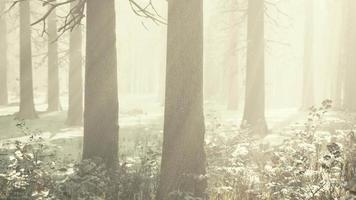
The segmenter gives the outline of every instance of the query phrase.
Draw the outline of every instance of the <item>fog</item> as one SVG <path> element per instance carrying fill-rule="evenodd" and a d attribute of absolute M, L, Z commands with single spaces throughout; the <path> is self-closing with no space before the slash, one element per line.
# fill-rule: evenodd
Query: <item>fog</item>
<path fill-rule="evenodd" d="M 266 44 L 266 101 L 267 109 L 280 108 L 297 108 L 301 107 L 305 28 L 306 15 L 305 11 L 306 3 L 302 0 L 294 1 L 287 0 L 283 1 L 271 2 L 266 4 L 265 40 Z M 145 96 L 159 96 L 164 86 L 164 79 L 166 32 L 166 24 L 154 24 L 151 20 L 142 18 L 136 15 L 131 9 L 129 1 L 117 1 L 117 46 L 118 52 L 119 90 L 121 97 L 126 95 Z M 244 69 L 246 53 L 246 15 L 247 3 L 243 1 L 222 2 L 218 1 L 204 2 L 204 41 L 205 99 L 217 101 L 222 104 L 227 102 L 227 88 L 229 83 L 224 81 L 229 75 L 229 67 L 234 64 L 238 70 L 239 94 L 240 100 L 239 107 L 242 107 L 244 84 Z M 313 15 L 313 56 L 315 104 L 325 99 L 333 98 L 333 90 L 337 68 L 340 64 L 340 48 L 343 36 L 342 22 L 345 17 L 343 1 L 335 1 L 315 0 Z M 46 90 L 46 44 L 46 35 L 42 36 L 42 23 L 33 27 L 32 35 L 34 42 L 33 48 L 35 93 L 44 97 Z M 18 90 L 18 39 L 18 10 L 15 8 L 10 11 L 7 22 L 9 27 L 9 50 L 8 61 L 10 68 L 8 73 L 11 92 L 16 94 Z M 59 39 L 60 50 L 61 92 L 65 98 L 67 90 L 68 58 L 67 54 L 68 44 L 68 32 Z M 166 10 L 167 2 L 156 0 L 153 4 L 163 18 L 167 18 Z M 39 10 L 43 7 L 33 2 L 36 11 L 32 11 L 32 22 L 42 16 Z M 62 7 L 57 13 L 65 13 L 67 9 Z M 214 85 L 212 89 L 209 84 Z"/>
<path fill-rule="evenodd" d="M 356 23 L 353 11 L 356 7 L 355 0 L 108 0 L 0 0 L 0 199 L 24 198 L 35 199 L 117 199 L 138 200 L 201 199 L 223 200 L 252 199 L 353 199 L 355 194 L 356 148 L 354 135 L 356 103 Z M 12 173 L 18 174 L 12 179 Z"/>

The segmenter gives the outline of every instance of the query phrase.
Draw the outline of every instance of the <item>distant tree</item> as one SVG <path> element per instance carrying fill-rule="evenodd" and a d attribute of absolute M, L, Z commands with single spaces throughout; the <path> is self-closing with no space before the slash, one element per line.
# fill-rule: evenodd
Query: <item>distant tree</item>
<path fill-rule="evenodd" d="M 264 0 L 248 0 L 248 9 L 247 13 L 248 17 L 247 24 L 247 55 L 246 78 L 246 85 L 245 100 L 244 113 L 243 118 L 242 127 L 248 127 L 251 129 L 252 133 L 258 135 L 267 133 L 267 127 L 265 117 L 265 60 L 264 56 L 265 50 L 264 27 Z"/>
<path fill-rule="evenodd" d="M 171 193 L 179 191 L 191 194 L 196 197 L 204 198 L 206 186 L 206 179 L 197 178 L 206 175 L 205 164 L 204 139 L 205 130 L 203 106 L 203 0 L 181 0 L 181 1 L 168 1 L 168 27 L 167 50 L 166 87 L 165 109 L 164 116 L 164 135 L 159 190 L 157 196 L 157 200 L 168 200 Z"/>
<path fill-rule="evenodd" d="M 5 17 L 4 13 L 0 16 L 0 48 L 2 52 L 0 55 L 0 105 L 4 105 L 8 104 L 8 94 L 7 73 L 7 26 Z M 0 13 L 2 13 L 6 10 L 5 9 L 6 1 L 2 0 L 1 2 L 0 0 Z"/>
<path fill-rule="evenodd" d="M 235 8 L 229 13 L 230 27 L 229 32 L 228 48 L 226 54 L 227 55 L 226 62 L 228 76 L 227 80 L 228 84 L 227 106 L 228 110 L 237 110 L 239 107 L 240 93 L 239 88 L 239 69 L 240 71 L 239 60 L 238 50 L 239 30 L 240 26 L 237 26 L 237 21 L 239 20 L 237 8 L 239 7 L 237 1 L 232 1 L 231 7 Z"/>
<path fill-rule="evenodd" d="M 109 165 L 113 165 L 118 158 L 118 97 L 117 74 L 116 26 L 115 5 L 115 0 L 87 0 L 86 17 L 86 52 L 85 75 L 85 92 L 84 115 L 84 132 L 83 155 L 83 159 L 100 157 Z"/>
<path fill-rule="evenodd" d="M 313 31 L 314 27 L 314 19 L 313 15 L 314 4 L 314 0 L 305 0 L 305 23 L 304 56 L 303 79 L 302 103 L 302 109 L 305 110 L 309 109 L 310 107 L 314 105 L 314 69 L 313 60 L 314 52 L 313 54 L 314 38 L 313 40 L 314 35 Z"/>
<path fill-rule="evenodd" d="M 58 37 L 57 28 L 57 20 L 56 9 L 54 9 L 49 15 L 47 18 L 48 30 L 48 85 L 48 91 L 47 95 L 48 101 L 48 111 L 56 111 L 60 110 L 60 90 L 59 77 L 58 54 L 58 45 L 57 41 Z M 53 3 L 56 3 L 56 0 L 54 0 Z"/>
<path fill-rule="evenodd" d="M 81 26 L 76 26 L 70 33 L 69 61 L 69 86 L 68 90 L 69 95 L 68 102 L 68 106 L 67 125 L 73 126 L 77 126 L 82 124 L 83 120 L 83 81 L 82 72 L 83 74 L 82 65 L 82 30 Z M 71 9 L 75 8 L 77 2 L 71 2 Z"/>
<path fill-rule="evenodd" d="M 19 112 L 17 117 L 23 119 L 29 119 L 38 118 L 35 110 L 33 90 L 32 58 L 31 41 L 31 35 L 30 12 L 30 1 L 19 1 L 20 13 L 20 107 Z"/>
<path fill-rule="evenodd" d="M 335 86 L 333 93 L 333 107 L 337 109 L 341 109 L 343 105 L 344 83 L 345 85 L 345 68 L 347 63 L 346 54 L 347 56 L 348 42 L 348 35 L 347 31 L 349 23 L 348 20 L 348 1 L 343 1 L 339 3 L 341 4 L 339 13 L 342 13 L 339 18 L 338 24 L 339 23 L 341 23 L 340 28 L 339 40 L 338 47 L 339 52 L 338 53 L 338 64 L 336 67 L 336 72 L 335 77 L 336 81 Z"/>
<path fill-rule="evenodd" d="M 356 57 L 354 56 L 356 52 L 356 23 L 354 19 L 355 14 L 353 12 L 356 7 L 356 2 L 352 0 L 348 0 L 347 3 L 347 19 L 346 19 L 348 23 L 346 23 L 347 28 L 346 33 L 347 33 L 346 37 L 347 39 L 346 41 L 347 43 L 345 47 L 346 49 L 346 58 L 345 56 L 346 61 L 345 68 L 344 99 L 344 107 L 346 110 L 355 112 L 356 110 L 356 80 L 355 76 L 356 72 Z"/>

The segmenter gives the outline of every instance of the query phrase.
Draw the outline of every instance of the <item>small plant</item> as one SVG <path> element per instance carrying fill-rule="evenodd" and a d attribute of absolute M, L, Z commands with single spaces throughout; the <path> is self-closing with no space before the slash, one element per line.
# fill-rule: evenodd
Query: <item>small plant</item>
<path fill-rule="evenodd" d="M 54 183 L 51 177 L 51 172 L 54 167 L 54 162 L 45 161 L 48 156 L 47 151 L 48 147 L 41 136 L 33 131 L 29 131 L 24 122 L 20 121 L 16 126 L 21 129 L 26 136 L 26 138 L 22 141 L 17 140 L 12 143 L 8 144 L 8 148 L 10 148 L 12 153 L 8 157 L 8 165 L 2 174 L 0 174 L 0 199 L 43 199 L 49 197 L 50 190 L 52 189 Z"/>

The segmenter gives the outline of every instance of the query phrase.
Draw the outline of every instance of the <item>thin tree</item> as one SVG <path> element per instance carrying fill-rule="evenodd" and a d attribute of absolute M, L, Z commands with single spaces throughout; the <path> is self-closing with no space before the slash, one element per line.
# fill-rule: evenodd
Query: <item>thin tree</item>
<path fill-rule="evenodd" d="M 2 14 L 0 16 L 0 49 L 3 51 L 0 55 L 0 105 L 7 105 L 8 103 L 8 94 L 7 73 L 7 25 L 6 21 L 5 16 L 6 15 Z M 6 1 L 1 0 L 3 1 L 0 1 L 0 13 L 2 13 L 5 11 L 5 7 Z"/>
<path fill-rule="evenodd" d="M 345 94 L 344 95 L 344 108 L 349 111 L 355 112 L 356 110 L 356 80 L 354 75 L 356 74 L 356 59 L 354 55 L 355 55 L 356 49 L 356 23 L 354 19 L 355 15 L 353 11 L 356 6 L 356 2 L 352 0 L 348 0 L 347 3 L 347 22 L 349 23 L 346 23 L 347 27 L 346 34 L 347 32 L 346 39 L 347 37 L 346 54 L 345 77 L 344 90 Z"/>
<path fill-rule="evenodd" d="M 117 74 L 117 63 L 115 11 L 115 0 L 87 0 L 86 23 L 86 52 L 85 75 L 85 92 L 84 115 L 84 132 L 83 155 L 83 159 L 99 157 L 103 159 L 103 161 L 109 165 L 113 165 L 118 158 L 118 97 Z"/>
<path fill-rule="evenodd" d="M 313 37 L 314 20 L 313 13 L 314 5 L 313 7 L 314 1 L 312 0 L 305 0 L 305 28 L 304 51 L 304 56 L 303 79 L 303 83 L 302 104 L 302 108 L 303 110 L 308 109 L 312 106 L 314 105 L 314 76 L 313 55 L 314 57 L 313 48 L 313 41 L 314 41 Z"/>
<path fill-rule="evenodd" d="M 20 105 L 19 112 L 17 117 L 23 119 L 29 119 L 38 118 L 35 110 L 33 90 L 32 58 L 31 41 L 31 35 L 30 12 L 30 1 L 19 1 L 20 13 Z"/>
<path fill-rule="evenodd" d="M 239 57 L 237 49 L 239 37 L 239 31 L 237 25 L 236 27 L 236 22 L 239 19 L 237 14 L 237 10 L 234 9 L 234 10 L 229 13 L 230 17 L 229 18 L 230 22 L 229 37 L 227 55 L 228 55 L 226 59 L 226 65 L 228 68 L 228 76 L 227 80 L 228 84 L 227 106 L 228 110 L 237 110 L 239 106 L 239 93 L 240 95 L 239 88 Z M 232 5 L 233 7 L 238 8 L 238 3 L 234 1 L 233 0 Z"/>
<path fill-rule="evenodd" d="M 58 37 L 57 28 L 57 20 L 56 9 L 54 9 L 49 15 L 47 19 L 48 29 L 48 94 L 47 92 L 48 107 L 47 111 L 56 111 L 60 110 L 60 90 L 59 77 L 58 54 L 58 45 L 57 41 Z M 53 1 L 54 4 L 57 1 Z"/>
<path fill-rule="evenodd" d="M 83 81 L 82 72 L 83 74 L 82 65 L 82 30 L 81 26 L 76 26 L 70 33 L 69 61 L 69 81 L 68 94 L 69 92 L 68 100 L 68 104 L 67 125 L 72 126 L 78 126 L 82 124 L 83 120 Z M 73 2 L 71 4 L 71 9 L 74 9 L 77 3 Z"/>
<path fill-rule="evenodd" d="M 245 104 L 244 109 L 244 113 L 243 118 L 242 127 L 247 127 L 251 129 L 251 133 L 256 135 L 263 134 L 267 134 L 267 127 L 265 117 L 265 57 L 264 22 L 264 0 L 248 0 L 248 6 L 247 37 L 247 55 L 246 78 Z"/>
<path fill-rule="evenodd" d="M 206 179 L 202 178 L 206 174 L 205 165 L 204 138 L 205 128 L 203 106 L 203 0 L 181 0 L 181 1 L 168 1 L 168 27 L 167 50 L 166 87 L 165 109 L 164 116 L 164 137 L 162 154 L 161 171 L 159 190 L 157 196 L 157 200 L 165 200 L 170 199 L 170 193 L 177 191 L 189 193 L 196 197 L 204 198 L 206 186 Z"/>

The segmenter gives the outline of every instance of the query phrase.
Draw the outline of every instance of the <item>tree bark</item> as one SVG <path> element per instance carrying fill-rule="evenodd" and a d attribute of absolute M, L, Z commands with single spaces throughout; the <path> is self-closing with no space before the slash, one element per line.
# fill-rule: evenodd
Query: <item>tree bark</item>
<path fill-rule="evenodd" d="M 59 111 L 60 109 L 60 90 L 59 77 L 58 54 L 58 45 L 57 41 L 58 37 L 57 28 L 57 20 L 56 9 L 54 9 L 48 17 L 47 19 L 48 29 L 48 94 L 47 92 L 48 96 L 47 95 L 48 101 L 48 107 L 47 111 L 53 112 L 54 111 Z"/>
<path fill-rule="evenodd" d="M 3 15 L 0 15 L 0 49 L 4 52 L 0 54 L 0 105 L 7 105 L 8 103 L 8 95 L 7 74 L 7 25 L 5 15 L 1 14 Z M 1 0 L 0 5 L 0 11 L 2 14 L 5 10 L 5 6 L 6 2 Z"/>
<path fill-rule="evenodd" d="M 83 94 L 82 59 L 82 28 L 79 26 L 74 29 L 74 30 L 70 32 L 70 36 L 69 59 L 69 89 L 68 94 L 69 92 L 68 104 L 67 125 L 72 126 L 77 126 L 82 125 L 83 119 Z M 72 9 L 75 5 L 75 3 L 71 3 Z"/>
<path fill-rule="evenodd" d="M 85 78 L 85 92 L 84 115 L 84 132 L 83 159 L 88 159 L 100 156 L 107 165 L 111 165 L 115 164 L 118 158 L 118 97 L 117 74 L 116 34 L 115 5 L 115 0 L 87 0 L 87 7 L 86 57 Z"/>
<path fill-rule="evenodd" d="M 203 0 L 183 0 L 177 1 L 171 0 L 168 4 L 168 28 L 167 51 L 166 88 L 164 127 L 164 135 L 161 171 L 159 189 L 157 197 L 158 200 L 167 200 L 172 192 L 179 191 L 190 193 L 197 197 L 202 197 L 204 200 L 206 185 L 206 179 L 198 180 L 196 176 L 204 176 L 206 172 L 205 166 L 204 138 L 205 130 L 203 104 Z"/>
<path fill-rule="evenodd" d="M 244 110 L 244 114 L 243 118 L 242 127 L 247 127 L 251 129 L 251 133 L 256 135 L 267 134 L 267 127 L 265 117 L 265 67 L 264 50 L 265 46 L 264 35 L 264 0 L 249 0 L 248 2 L 247 43 L 247 55 L 246 78 L 245 105 Z"/>
<path fill-rule="evenodd" d="M 20 9 L 20 109 L 17 117 L 23 119 L 29 119 L 38 118 L 35 110 L 33 90 L 32 58 L 31 41 L 31 36 L 30 13 L 30 1 L 22 1 L 19 3 Z"/>
<path fill-rule="evenodd" d="M 314 101 L 314 72 L 313 59 L 314 55 L 313 50 L 313 44 L 314 40 L 313 37 L 314 20 L 313 13 L 314 5 L 313 7 L 314 1 L 312 0 L 305 0 L 305 8 L 306 12 L 305 17 L 305 28 L 304 51 L 304 58 L 303 79 L 303 83 L 302 106 L 302 110 L 306 110 L 313 106 L 315 102 Z"/>

